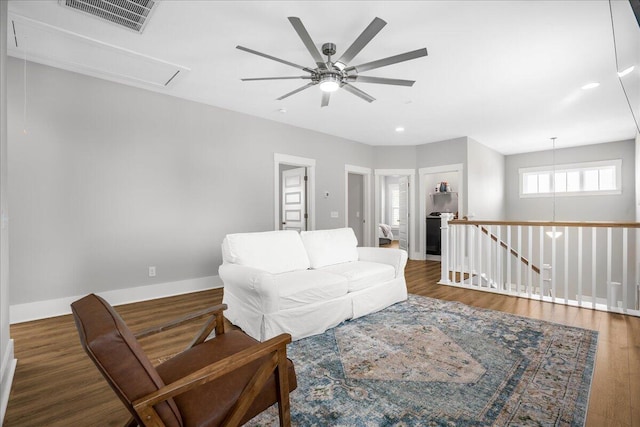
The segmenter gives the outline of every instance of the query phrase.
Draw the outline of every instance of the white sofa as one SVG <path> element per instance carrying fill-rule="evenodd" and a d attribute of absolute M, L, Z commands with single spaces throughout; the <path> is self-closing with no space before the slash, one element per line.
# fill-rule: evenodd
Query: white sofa
<path fill-rule="evenodd" d="M 229 321 L 243 329 L 250 336 L 263 341 L 284 332 L 290 333 L 294 340 L 321 333 L 345 320 L 360 317 L 407 299 L 407 292 L 404 271 L 408 256 L 404 250 L 385 248 L 357 247 L 357 240 L 351 228 L 302 232 L 282 231 L 230 234 L 222 242 L 223 263 L 218 270 L 224 285 L 223 302 L 228 305 L 225 315 Z"/>

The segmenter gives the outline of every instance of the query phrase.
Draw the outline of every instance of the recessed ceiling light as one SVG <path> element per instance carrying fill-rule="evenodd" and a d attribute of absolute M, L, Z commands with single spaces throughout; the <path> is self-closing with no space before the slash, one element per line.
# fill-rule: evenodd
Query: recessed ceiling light
<path fill-rule="evenodd" d="M 400 133 L 405 131 L 405 128 L 400 126 L 398 127 L 396 127 L 395 130 L 396 132 Z"/>
<path fill-rule="evenodd" d="M 582 87 L 583 90 L 586 90 L 595 88 L 599 86 L 601 84 L 597 82 L 591 82 L 593 83 L 589 83 L 583 86 Z"/>
<path fill-rule="evenodd" d="M 631 66 L 618 73 L 619 78 L 620 77 L 623 77 L 628 74 L 632 72 L 633 71 L 635 67 L 633 66 Z"/>
<path fill-rule="evenodd" d="M 277 111 L 282 114 L 286 114 L 287 112 L 286 108 L 281 108 Z"/>

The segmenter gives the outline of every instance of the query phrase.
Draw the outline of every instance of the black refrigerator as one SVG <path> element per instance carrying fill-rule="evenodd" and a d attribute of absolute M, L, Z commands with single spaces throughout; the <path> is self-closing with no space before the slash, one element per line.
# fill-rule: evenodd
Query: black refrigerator
<path fill-rule="evenodd" d="M 436 216 L 436 213 L 429 214 L 426 219 L 426 254 L 435 255 L 441 255 L 441 219 L 439 213 Z"/>

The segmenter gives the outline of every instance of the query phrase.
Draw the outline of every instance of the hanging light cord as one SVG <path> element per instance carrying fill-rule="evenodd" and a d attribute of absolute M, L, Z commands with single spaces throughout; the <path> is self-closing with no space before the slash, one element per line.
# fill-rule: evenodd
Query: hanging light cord
<path fill-rule="evenodd" d="M 27 63 L 26 44 L 23 48 L 23 107 L 23 134 L 27 135 Z"/>
<path fill-rule="evenodd" d="M 611 25 L 612 31 L 614 52 L 615 60 L 616 72 L 620 72 L 619 68 L 617 48 L 615 30 L 613 16 L 612 5 L 611 0 L 608 1 L 609 5 Z M 632 116 L 634 120 L 634 124 L 639 134 L 640 132 L 640 124 L 639 124 L 630 101 L 621 77 L 620 77 L 618 73 L 618 79 L 622 88 L 624 94 Z"/>

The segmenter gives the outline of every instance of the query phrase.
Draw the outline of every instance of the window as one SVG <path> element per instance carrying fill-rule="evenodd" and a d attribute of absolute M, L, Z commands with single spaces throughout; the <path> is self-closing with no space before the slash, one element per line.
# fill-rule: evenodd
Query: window
<path fill-rule="evenodd" d="M 390 184 L 389 187 L 390 196 L 391 218 L 391 226 L 398 226 L 400 221 L 399 210 L 400 206 L 399 199 L 399 184 Z"/>
<path fill-rule="evenodd" d="M 621 159 L 605 161 L 581 163 L 577 164 L 569 164 L 532 168 L 519 168 L 520 182 L 520 197 L 549 197 L 555 192 L 555 196 L 591 195 L 621 194 Z"/>

